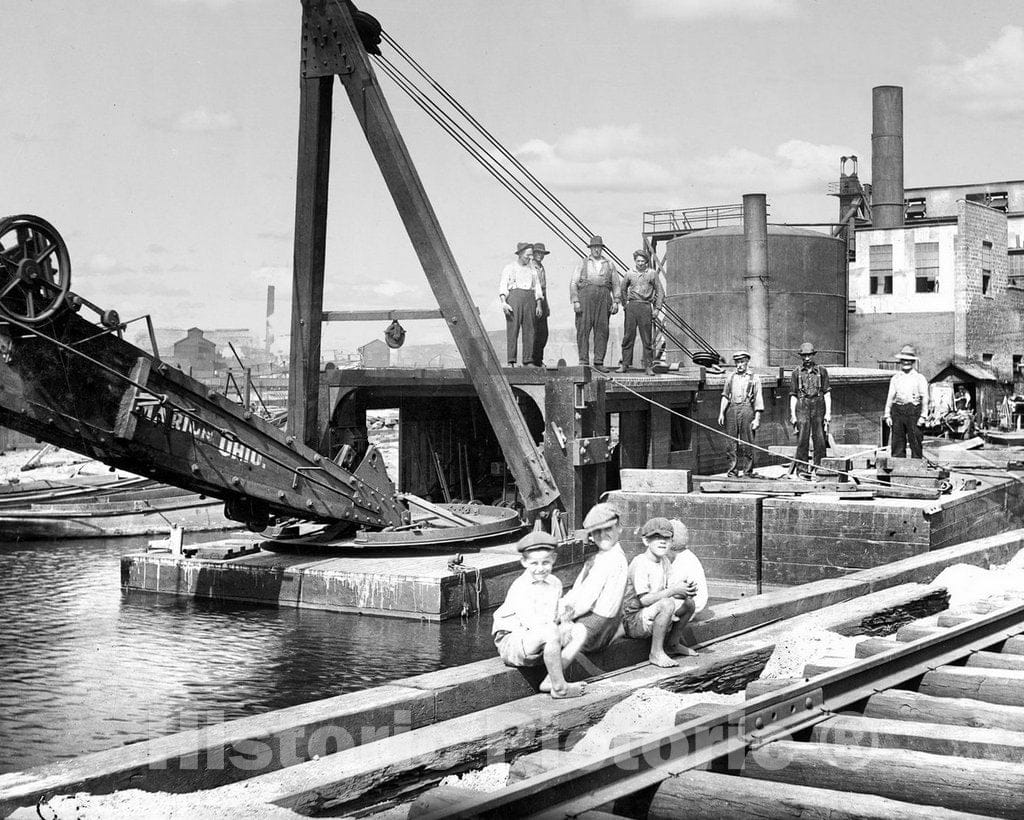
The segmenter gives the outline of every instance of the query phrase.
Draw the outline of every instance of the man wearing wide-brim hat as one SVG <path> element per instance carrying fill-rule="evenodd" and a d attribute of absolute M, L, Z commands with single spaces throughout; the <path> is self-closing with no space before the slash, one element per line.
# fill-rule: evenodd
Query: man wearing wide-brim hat
<path fill-rule="evenodd" d="M 730 462 L 728 474 L 731 478 L 742 474 L 748 476 L 753 474 L 753 452 L 752 443 L 764 408 L 761 379 L 748 370 L 750 355 L 746 350 L 739 350 L 733 354 L 736 370 L 727 377 L 723 388 L 718 423 L 725 428 L 725 432 L 730 438 L 726 449 Z"/>
<path fill-rule="evenodd" d="M 546 272 L 543 262 L 544 257 L 549 254 L 544 243 L 538 242 L 533 244 L 533 257 L 532 264 L 537 273 L 542 295 L 538 302 L 539 309 L 536 314 L 534 332 L 532 364 L 542 368 L 544 351 L 549 336 L 548 327 L 548 318 L 550 312 L 546 288 Z"/>
<path fill-rule="evenodd" d="M 522 338 L 522 361 L 525 366 L 533 361 L 533 350 L 534 322 L 539 309 L 538 301 L 542 294 L 536 270 L 532 267 L 533 247 L 531 243 L 519 242 L 516 251 L 516 260 L 505 266 L 501 274 L 499 286 L 499 299 L 506 318 L 507 360 L 510 367 L 516 366 L 518 341 L 521 332 Z"/>
<path fill-rule="evenodd" d="M 593 334 L 593 365 L 597 370 L 605 371 L 604 360 L 607 349 L 610 315 L 617 312 L 621 301 L 619 276 L 608 259 L 603 256 L 604 244 L 601 236 L 595 235 L 589 241 L 590 255 L 578 265 L 570 280 L 570 297 L 576 316 L 576 331 L 579 362 L 582 366 L 590 363 L 590 341 Z"/>
<path fill-rule="evenodd" d="M 928 412 L 928 384 L 926 379 L 914 366 L 917 361 L 916 349 L 907 343 L 895 357 L 899 360 L 901 370 L 892 376 L 885 405 L 884 420 L 891 430 L 890 449 L 893 457 L 901 458 L 906 457 L 906 446 L 909 441 L 912 458 L 923 459 L 922 439 L 923 435 L 922 427 Z"/>
<path fill-rule="evenodd" d="M 831 417 L 831 398 L 829 376 L 826 368 L 817 364 L 813 358 L 817 352 L 813 344 L 805 341 L 798 350 L 802 361 L 800 367 L 793 370 L 791 376 L 790 405 L 790 422 L 798 431 L 796 465 L 800 478 L 812 478 L 812 468 L 808 465 L 809 447 L 813 440 L 813 464 L 816 469 L 827 450 L 826 429 Z"/>

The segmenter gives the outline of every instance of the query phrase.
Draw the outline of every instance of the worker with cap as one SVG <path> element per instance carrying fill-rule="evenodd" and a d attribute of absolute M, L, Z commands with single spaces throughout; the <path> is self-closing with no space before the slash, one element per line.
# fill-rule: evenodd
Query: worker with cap
<path fill-rule="evenodd" d="M 506 320 L 507 360 L 510 367 L 516 366 L 518 341 L 521 331 L 522 339 L 522 361 L 525 366 L 533 361 L 534 323 L 540 309 L 539 302 L 542 294 L 537 273 L 532 265 L 533 247 L 531 243 L 520 242 L 517 246 L 515 261 L 506 265 L 501 274 L 499 286 L 499 298 Z"/>
<path fill-rule="evenodd" d="M 796 455 L 796 464 L 800 477 L 810 479 L 813 473 L 808 465 L 809 445 L 813 439 L 813 464 L 817 468 L 827 449 L 826 430 L 831 418 L 831 394 L 827 369 L 814 361 L 816 350 L 812 343 L 804 342 L 798 351 L 803 363 L 792 371 L 790 397 L 790 423 L 799 431 Z"/>
<path fill-rule="evenodd" d="M 562 626 L 557 622 L 563 583 L 553 574 L 558 544 L 554 537 L 544 532 L 535 530 L 522 537 L 516 546 L 524 572 L 512 582 L 503 602 L 493 614 L 492 634 L 499 655 L 507 666 L 522 667 L 544 664 L 548 673 L 539 687 L 555 698 L 578 697 L 584 693 L 585 684 L 566 682 L 564 670 L 580 651 L 586 636 L 584 626 L 568 623 Z"/>
<path fill-rule="evenodd" d="M 748 371 L 750 355 L 745 349 L 734 352 L 735 370 L 727 377 L 723 386 L 718 422 L 730 438 L 727 447 L 729 462 L 728 475 L 732 477 L 742 474 L 748 476 L 753 475 L 753 453 L 752 444 L 764 407 L 761 381 L 759 376 Z"/>
<path fill-rule="evenodd" d="M 891 430 L 890 450 L 893 457 L 906 458 L 906 446 L 909 441 L 912 458 L 923 459 L 922 430 L 928 411 L 928 384 L 924 376 L 914 368 L 917 358 L 915 348 L 907 343 L 897 356 L 902 369 L 891 377 L 884 412 L 884 420 Z"/>
<path fill-rule="evenodd" d="M 655 375 L 653 368 L 654 355 L 653 346 L 653 316 L 661 310 L 665 295 L 658 272 L 650 267 L 650 254 L 642 249 L 633 253 L 634 268 L 625 273 L 621 286 L 622 296 L 625 301 L 622 356 L 619 372 L 627 372 L 632 363 L 634 342 L 638 330 L 642 347 L 642 363 L 647 376 Z"/>
<path fill-rule="evenodd" d="M 628 563 L 619 541 L 621 534 L 620 515 L 617 509 L 608 503 L 597 503 L 587 514 L 582 524 L 589 540 L 597 546 L 597 552 L 587 559 L 571 590 L 563 596 L 561 603 L 560 623 L 565 624 L 570 622 L 582 625 L 588 633 L 581 650 L 587 652 L 599 651 L 607 646 L 615 636 L 621 624 L 622 608 L 627 581 Z"/>
<path fill-rule="evenodd" d="M 619 278 L 610 261 L 603 256 L 604 244 L 601 236 L 595 235 L 589 241 L 590 254 L 576 268 L 570 280 L 570 297 L 576 317 L 576 332 L 579 362 L 582 366 L 590 363 L 590 341 L 593 334 L 593 367 L 605 373 L 604 360 L 607 349 L 610 315 L 618 312 L 621 299 Z"/>
<path fill-rule="evenodd" d="M 546 272 L 543 262 L 544 257 L 549 254 L 544 243 L 538 242 L 533 244 L 533 257 L 532 264 L 537 274 L 542 295 L 538 301 L 539 308 L 535 319 L 532 364 L 538 367 L 543 367 L 543 359 L 544 351 L 548 338 L 548 319 L 550 312 L 546 289 Z"/>

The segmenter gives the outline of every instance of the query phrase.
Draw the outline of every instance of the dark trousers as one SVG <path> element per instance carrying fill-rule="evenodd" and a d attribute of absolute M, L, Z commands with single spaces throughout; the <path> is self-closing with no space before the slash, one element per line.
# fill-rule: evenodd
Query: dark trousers
<path fill-rule="evenodd" d="M 920 415 L 921 405 L 892 404 L 890 416 L 892 421 L 890 446 L 892 456 L 898 458 L 906 458 L 906 446 L 909 441 L 911 452 L 911 458 L 923 459 L 922 442 L 923 435 L 921 429 L 917 424 Z"/>
<path fill-rule="evenodd" d="M 534 324 L 534 333 L 533 352 L 532 363 L 538 366 L 543 366 L 543 361 L 544 349 L 548 339 L 548 316 L 549 312 L 546 298 L 541 301 L 542 309 L 542 315 L 536 318 Z"/>
<path fill-rule="evenodd" d="M 797 404 L 798 440 L 796 454 L 798 471 L 806 472 L 809 468 L 803 463 L 798 462 L 808 462 L 809 444 L 813 438 L 813 465 L 819 465 L 826 452 L 827 446 L 824 430 L 824 398 L 820 396 L 805 398 L 799 398 Z"/>
<path fill-rule="evenodd" d="M 729 470 L 738 470 L 744 473 L 751 471 L 753 467 L 753 450 L 751 446 L 754 436 L 751 425 L 755 415 L 753 407 L 750 403 L 745 402 L 741 404 L 728 404 L 725 413 L 725 433 L 741 441 L 728 440 L 727 451 L 729 459 Z"/>
<path fill-rule="evenodd" d="M 520 331 L 522 336 L 523 364 L 529 364 L 533 358 L 534 332 L 536 301 L 534 291 L 525 289 L 514 289 L 509 291 L 506 301 L 512 308 L 512 314 L 506 314 L 507 348 L 507 361 L 511 364 L 515 364 L 517 360 L 517 344 Z"/>
<path fill-rule="evenodd" d="M 642 366 L 646 368 L 653 365 L 653 337 L 652 306 L 650 302 L 639 300 L 634 300 L 627 303 L 625 308 L 624 331 L 622 346 L 622 364 L 627 367 L 632 364 L 634 343 L 637 331 L 639 332 L 642 348 Z"/>
<path fill-rule="evenodd" d="M 590 360 L 589 351 L 591 332 L 594 338 L 593 357 L 593 365 L 603 365 L 608 343 L 610 314 L 612 302 L 610 289 L 602 286 L 589 285 L 579 288 L 579 298 L 582 313 L 576 314 L 576 329 L 579 363 L 585 366 Z"/>

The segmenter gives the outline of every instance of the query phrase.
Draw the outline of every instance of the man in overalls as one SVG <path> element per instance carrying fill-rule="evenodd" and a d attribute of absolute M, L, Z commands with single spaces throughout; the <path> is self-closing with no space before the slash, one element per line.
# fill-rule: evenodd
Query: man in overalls
<path fill-rule="evenodd" d="M 535 320 L 532 364 L 538 367 L 543 367 L 543 360 L 544 350 L 549 336 L 548 325 L 548 318 L 550 312 L 546 289 L 546 271 L 543 264 L 543 258 L 549 254 L 544 243 L 533 243 L 533 266 L 537 273 L 542 296 L 538 301 L 538 309 Z"/>
<path fill-rule="evenodd" d="M 499 286 L 499 299 L 506 319 L 507 359 L 509 367 L 516 367 L 518 340 L 521 330 L 522 340 L 522 361 L 524 365 L 531 364 L 533 357 L 534 320 L 539 309 L 538 301 L 542 295 L 536 270 L 532 267 L 533 244 L 520 242 L 517 247 L 515 261 L 506 265 L 501 274 Z"/>
<path fill-rule="evenodd" d="M 754 435 L 760 424 L 760 418 L 764 408 L 761 379 L 747 370 L 750 358 L 748 351 L 740 350 L 733 355 L 736 369 L 726 380 L 723 389 L 718 422 L 730 437 L 727 450 L 730 463 L 728 475 L 734 477 L 740 475 L 751 476 L 753 472 L 753 453 L 752 444 Z"/>
<path fill-rule="evenodd" d="M 807 465 L 809 444 L 813 437 L 813 465 L 818 467 L 826 451 L 826 427 L 831 421 L 831 399 L 828 373 L 825 367 L 817 365 L 814 361 L 815 347 L 809 342 L 804 342 L 799 350 L 803 365 L 792 370 L 790 398 L 790 421 L 798 431 L 798 440 L 796 454 L 796 465 L 801 478 L 809 479 L 813 477 L 811 468 Z"/>
<path fill-rule="evenodd" d="M 591 334 L 594 338 L 593 365 L 595 369 L 605 373 L 604 360 L 608 343 L 610 315 L 618 312 L 621 299 L 618 276 L 611 264 L 603 255 L 604 244 L 601 236 L 595 235 L 589 240 L 590 255 L 578 265 L 570 280 L 570 297 L 576 316 L 577 343 L 580 365 L 587 365 L 590 361 L 589 349 Z"/>

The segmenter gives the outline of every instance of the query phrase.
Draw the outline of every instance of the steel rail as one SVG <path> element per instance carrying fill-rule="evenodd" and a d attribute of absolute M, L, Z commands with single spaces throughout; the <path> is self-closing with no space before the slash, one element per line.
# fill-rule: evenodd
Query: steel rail
<path fill-rule="evenodd" d="M 749 700 L 739 706 L 699 718 L 606 753 L 583 764 L 570 764 L 513 784 L 500 794 L 488 794 L 444 809 L 442 814 L 427 815 L 434 820 L 442 818 L 573 817 L 723 757 L 740 763 L 745 752 L 817 724 L 877 692 L 888 689 L 1024 632 L 1024 604 L 1016 604 L 878 655 Z"/>

